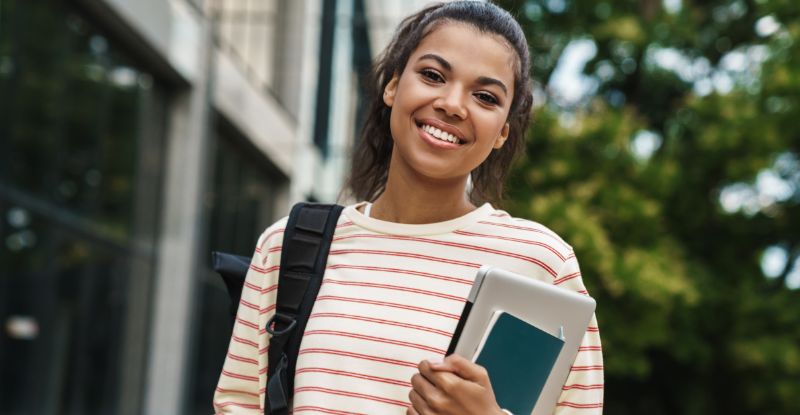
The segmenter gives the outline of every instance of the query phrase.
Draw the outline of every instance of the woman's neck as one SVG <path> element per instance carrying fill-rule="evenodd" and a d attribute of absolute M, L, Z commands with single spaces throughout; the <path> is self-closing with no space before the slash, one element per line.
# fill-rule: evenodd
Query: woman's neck
<path fill-rule="evenodd" d="M 374 201 L 370 216 L 377 219 L 398 223 L 411 224 L 421 224 L 441 222 L 463 216 L 477 208 L 468 199 L 465 192 L 467 177 L 445 180 L 432 180 L 422 177 L 414 171 L 392 171 L 391 166 L 385 189 L 381 195 Z"/>

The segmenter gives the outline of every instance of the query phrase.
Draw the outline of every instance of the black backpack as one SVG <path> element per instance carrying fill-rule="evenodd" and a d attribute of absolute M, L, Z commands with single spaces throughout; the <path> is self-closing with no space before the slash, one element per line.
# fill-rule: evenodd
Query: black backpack
<path fill-rule="evenodd" d="M 284 233 L 279 274 L 276 313 L 267 323 L 266 330 L 272 335 L 268 355 L 268 381 L 266 395 L 270 415 L 288 415 L 289 403 L 293 395 L 295 368 L 300 345 L 307 321 L 320 288 L 334 231 L 343 207 L 339 205 L 325 204 L 297 203 L 292 209 Z M 212 252 L 212 268 L 222 276 L 232 301 L 230 312 L 234 320 L 237 311 L 246 274 L 251 262 L 251 258 L 220 252 Z"/>

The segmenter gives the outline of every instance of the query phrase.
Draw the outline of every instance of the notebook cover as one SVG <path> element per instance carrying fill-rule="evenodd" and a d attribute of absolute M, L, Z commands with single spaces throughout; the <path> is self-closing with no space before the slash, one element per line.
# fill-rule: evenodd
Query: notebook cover
<path fill-rule="evenodd" d="M 498 312 L 499 315 L 492 326 L 476 359 L 476 363 L 486 368 L 498 403 L 501 407 L 519 415 L 531 413 L 564 344 L 564 340 L 554 336 L 506 312 Z"/>

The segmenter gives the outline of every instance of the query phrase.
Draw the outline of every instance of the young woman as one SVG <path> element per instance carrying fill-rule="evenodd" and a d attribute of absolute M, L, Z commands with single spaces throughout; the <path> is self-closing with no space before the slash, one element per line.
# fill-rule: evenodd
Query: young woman
<path fill-rule="evenodd" d="M 477 269 L 487 263 L 586 294 L 573 249 L 547 228 L 535 222 L 514 218 L 486 202 L 498 200 L 512 160 L 521 148 L 531 106 L 528 47 L 521 28 L 508 13 L 490 3 L 454 2 L 429 7 L 403 21 L 395 36 L 374 67 L 374 88 L 365 126 L 354 157 L 349 189 L 361 202 L 344 208 L 335 233 L 322 285 L 303 338 L 295 376 L 294 413 L 339 414 L 502 414 L 484 368 L 457 356 L 443 358 Z M 266 378 L 268 336 L 264 328 L 274 309 L 285 218 L 268 228 L 258 241 L 214 403 L 217 413 L 260 413 Z M 602 411 L 603 376 L 599 334 L 593 318 L 561 396 L 555 413 L 597 414 Z"/>

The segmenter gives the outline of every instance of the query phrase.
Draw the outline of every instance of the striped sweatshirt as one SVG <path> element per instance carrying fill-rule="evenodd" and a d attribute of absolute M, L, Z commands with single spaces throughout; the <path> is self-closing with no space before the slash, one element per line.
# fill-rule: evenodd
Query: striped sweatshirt
<path fill-rule="evenodd" d="M 508 213 L 486 204 L 465 215 L 449 221 L 419 225 L 392 223 L 365 216 L 353 205 L 346 207 L 339 219 L 330 251 L 322 285 L 303 337 L 296 368 L 293 410 L 294 414 L 404 414 L 409 404 L 410 380 L 421 360 L 444 356 L 477 271 L 483 265 L 492 265 L 587 295 L 573 249 L 552 231 L 535 222 L 511 217 Z M 228 352 L 212 404 L 217 414 L 261 414 L 262 396 L 265 392 L 269 338 L 264 328 L 268 319 L 274 314 L 283 234 L 288 218 L 284 218 L 268 228 L 259 238 L 246 279 Z M 601 414 L 603 401 L 603 362 L 597 321 L 593 316 L 557 404 L 556 414 Z"/>

